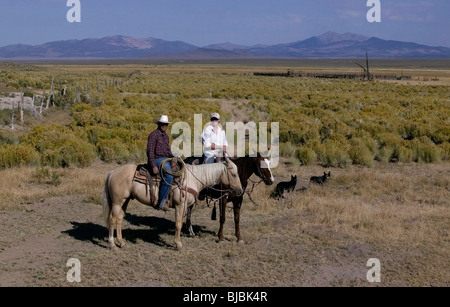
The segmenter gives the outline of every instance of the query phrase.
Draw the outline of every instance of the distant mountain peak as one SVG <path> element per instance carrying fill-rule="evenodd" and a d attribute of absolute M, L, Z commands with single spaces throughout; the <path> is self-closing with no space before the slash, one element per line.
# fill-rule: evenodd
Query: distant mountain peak
<path fill-rule="evenodd" d="M 351 33 L 340 34 L 331 31 L 304 40 L 285 44 L 248 46 L 235 44 L 229 42 L 218 44 L 209 45 L 202 48 L 182 41 L 168 41 L 157 38 L 137 38 L 121 35 L 117 35 L 100 38 L 89 38 L 80 40 L 76 39 L 50 42 L 39 45 L 29 45 L 17 44 L 0 48 L 0 59 L 26 59 L 39 58 L 44 59 L 79 58 L 94 58 L 141 59 L 145 58 L 152 59 L 214 59 L 247 58 L 357 58 L 364 57 L 367 50 L 371 58 L 450 58 L 450 48 L 442 47 L 434 47 L 412 43 L 382 39 L 374 37 L 369 38 L 362 35 Z"/>
<path fill-rule="evenodd" d="M 331 43 L 343 41 L 352 41 L 361 42 L 366 41 L 370 38 L 365 36 L 357 34 L 346 32 L 348 33 L 341 34 L 334 32 L 331 31 L 324 33 L 316 37 L 321 43 Z"/>
<path fill-rule="evenodd" d="M 241 49 L 248 49 L 249 47 L 247 46 L 236 44 L 229 42 L 224 42 L 226 43 L 215 44 L 209 45 L 202 48 L 209 49 L 227 50 L 230 51 Z"/>

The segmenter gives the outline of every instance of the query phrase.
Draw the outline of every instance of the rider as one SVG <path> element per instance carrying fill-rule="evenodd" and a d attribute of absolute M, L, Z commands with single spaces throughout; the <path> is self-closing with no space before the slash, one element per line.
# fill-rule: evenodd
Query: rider
<path fill-rule="evenodd" d="M 170 123 L 167 115 L 161 115 L 157 121 L 158 128 L 149 134 L 148 138 L 147 149 L 148 165 L 154 176 L 159 173 L 159 168 L 164 160 L 168 158 L 174 157 L 169 146 L 169 137 L 166 132 L 167 128 Z M 170 190 L 173 179 L 173 176 L 166 172 L 163 172 L 159 193 L 159 197 L 155 209 L 166 211 L 170 210 L 165 204 Z M 165 167 L 168 171 L 172 172 L 172 166 L 170 162 L 166 162 Z"/>
<path fill-rule="evenodd" d="M 210 118 L 211 122 L 206 126 L 201 135 L 203 144 L 203 160 L 205 164 L 209 163 L 213 163 L 221 160 L 221 158 L 226 151 L 227 145 L 228 145 L 226 137 L 225 132 L 220 124 L 220 115 L 217 113 L 211 113 Z"/>

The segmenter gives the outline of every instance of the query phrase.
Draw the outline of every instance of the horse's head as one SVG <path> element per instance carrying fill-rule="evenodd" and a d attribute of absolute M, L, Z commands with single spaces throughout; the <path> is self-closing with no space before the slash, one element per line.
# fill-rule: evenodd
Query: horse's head
<path fill-rule="evenodd" d="M 270 166 L 270 161 L 269 159 L 264 157 L 259 153 L 258 152 L 256 159 L 256 175 L 262 179 L 266 185 L 271 185 L 275 182 Z"/>
<path fill-rule="evenodd" d="M 239 176 L 237 167 L 227 156 L 225 159 L 226 173 L 222 175 L 221 182 L 226 185 L 230 187 L 230 189 L 234 195 L 241 195 L 243 194 L 243 190 L 241 182 Z"/>

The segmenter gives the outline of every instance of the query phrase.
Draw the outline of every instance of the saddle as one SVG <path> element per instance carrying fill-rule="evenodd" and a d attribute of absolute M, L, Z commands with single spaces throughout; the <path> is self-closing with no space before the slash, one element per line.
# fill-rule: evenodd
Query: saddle
<path fill-rule="evenodd" d="M 133 180 L 134 181 L 146 185 L 146 192 L 150 191 L 151 201 L 155 205 L 157 201 L 157 196 L 155 195 L 154 190 L 157 190 L 158 191 L 161 180 L 161 178 L 159 174 L 154 175 L 153 176 L 147 168 L 147 164 L 141 164 L 137 166 Z M 153 189 L 153 187 L 156 187 L 156 189 Z"/>

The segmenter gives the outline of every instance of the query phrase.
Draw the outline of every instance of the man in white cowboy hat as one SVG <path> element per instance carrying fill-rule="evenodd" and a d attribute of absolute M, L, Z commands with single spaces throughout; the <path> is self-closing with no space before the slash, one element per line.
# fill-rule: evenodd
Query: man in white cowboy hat
<path fill-rule="evenodd" d="M 204 163 L 214 163 L 216 158 L 219 160 L 223 157 L 223 153 L 226 152 L 227 145 L 228 145 L 225 132 L 222 128 L 220 124 L 220 114 L 215 112 L 210 114 L 211 123 L 206 126 L 201 135 L 203 144 L 203 157 Z"/>
<path fill-rule="evenodd" d="M 153 175 L 158 174 L 160 166 L 165 159 L 173 157 L 169 144 L 169 137 L 166 132 L 167 128 L 170 123 L 167 115 L 161 115 L 156 122 L 159 127 L 148 135 L 147 152 L 149 170 L 153 171 Z M 157 204 L 155 208 L 163 211 L 167 211 L 170 209 L 165 205 L 170 189 L 174 177 L 166 172 L 162 172 L 162 179 L 159 192 L 159 196 Z M 172 171 L 171 163 L 166 161 L 165 167 L 168 171 Z"/>

